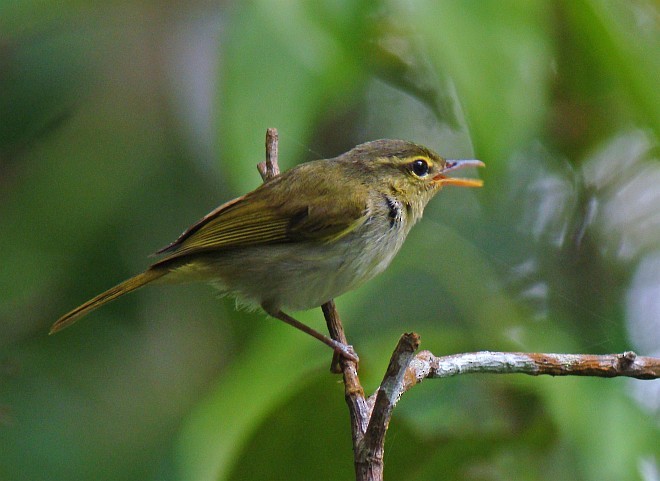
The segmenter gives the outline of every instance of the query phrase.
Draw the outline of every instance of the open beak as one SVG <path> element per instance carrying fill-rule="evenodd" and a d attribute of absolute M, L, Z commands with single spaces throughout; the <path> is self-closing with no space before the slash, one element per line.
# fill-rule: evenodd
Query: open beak
<path fill-rule="evenodd" d="M 444 174 L 469 167 L 485 167 L 484 163 L 478 160 L 446 160 L 446 165 L 444 169 L 433 177 L 433 181 L 439 186 L 450 185 L 466 187 L 481 187 L 483 184 L 483 180 L 479 179 L 448 177 Z"/>

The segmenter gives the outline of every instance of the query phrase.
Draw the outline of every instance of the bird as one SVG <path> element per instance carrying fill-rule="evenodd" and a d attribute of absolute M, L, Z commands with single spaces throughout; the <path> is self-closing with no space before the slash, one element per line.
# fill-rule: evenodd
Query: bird
<path fill-rule="evenodd" d="M 421 217 L 428 202 L 445 186 L 481 187 L 483 183 L 480 179 L 449 177 L 449 173 L 468 167 L 484 167 L 480 160 L 447 160 L 427 147 L 404 140 L 383 139 L 363 143 L 336 157 L 305 162 L 266 181 L 253 191 L 222 204 L 186 230 L 173 242 L 156 252 L 162 257 L 144 271 L 103 292 L 62 316 L 51 326 L 50 335 L 69 326 L 98 307 L 149 284 L 172 284 L 199 281 L 211 282 L 222 294 L 234 297 L 240 305 L 262 308 L 268 315 L 281 320 L 320 340 L 348 359 L 355 361 L 357 357 L 351 348 L 318 332 L 295 319 L 286 312 L 312 309 L 362 285 L 384 270 L 399 251 L 412 227 Z"/>

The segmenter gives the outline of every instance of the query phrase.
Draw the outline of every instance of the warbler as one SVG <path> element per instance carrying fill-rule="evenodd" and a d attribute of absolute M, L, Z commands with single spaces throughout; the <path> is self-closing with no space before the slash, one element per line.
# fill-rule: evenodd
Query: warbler
<path fill-rule="evenodd" d="M 400 249 L 413 225 L 420 219 L 428 202 L 445 185 L 480 187 L 482 180 L 448 177 L 448 173 L 467 167 L 485 166 L 479 160 L 446 160 L 428 148 L 408 141 L 384 139 L 362 144 L 337 157 L 304 163 L 267 181 L 251 192 L 221 205 L 185 231 L 173 243 L 158 251 L 163 257 L 143 272 L 98 295 L 63 316 L 52 325 L 51 334 L 68 326 L 94 309 L 147 284 L 210 281 L 223 293 L 235 297 L 242 304 L 261 307 L 269 315 L 284 321 L 320 340 L 350 359 L 356 359 L 350 348 L 317 332 L 284 312 L 315 308 L 359 286 L 384 270 Z"/>

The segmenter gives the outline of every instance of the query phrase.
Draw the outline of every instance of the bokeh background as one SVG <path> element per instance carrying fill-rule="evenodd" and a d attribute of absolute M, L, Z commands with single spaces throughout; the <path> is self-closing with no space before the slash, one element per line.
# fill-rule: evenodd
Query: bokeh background
<path fill-rule="evenodd" d="M 260 313 L 237 312 L 230 299 L 219 299 L 209 286 L 152 287 L 121 299 L 54 337 L 46 336 L 50 324 L 70 308 L 149 265 L 148 256 L 217 205 L 260 184 L 255 164 L 263 159 L 265 128 L 279 128 L 281 167 L 338 154 L 363 141 L 391 137 L 418 141 L 449 157 L 483 159 L 484 189 L 445 189 L 432 203 L 390 269 L 367 285 L 337 300 L 350 339 L 361 356 L 361 377 L 369 392 L 377 385 L 400 333 L 414 330 L 422 335 L 422 347 L 438 354 L 483 350 L 589 353 L 635 352 L 660 356 L 660 170 L 658 140 L 660 125 L 660 11 L 655 0 L 449 1 L 178 2 L 174 1 L 46 2 L 4 0 L 0 5 L 0 480 L 349 480 L 353 476 L 349 421 L 339 377 L 329 374 L 329 349 Z M 424 383 L 405 395 L 396 410 L 386 443 L 386 477 L 390 480 L 660 480 L 660 383 L 627 379 L 535 378 L 520 376 L 472 376 Z M 319 309 L 297 315 L 318 330 L 325 328 Z"/>

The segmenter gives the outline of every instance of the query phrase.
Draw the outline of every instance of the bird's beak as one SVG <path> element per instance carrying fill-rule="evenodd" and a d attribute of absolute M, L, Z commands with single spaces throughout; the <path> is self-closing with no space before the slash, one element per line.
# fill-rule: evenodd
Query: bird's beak
<path fill-rule="evenodd" d="M 481 187 L 484 182 L 480 179 L 447 177 L 446 174 L 453 171 L 470 167 L 485 167 L 484 163 L 478 160 L 446 160 L 446 165 L 444 169 L 433 177 L 433 180 L 438 186 L 451 185 L 466 187 Z"/>

